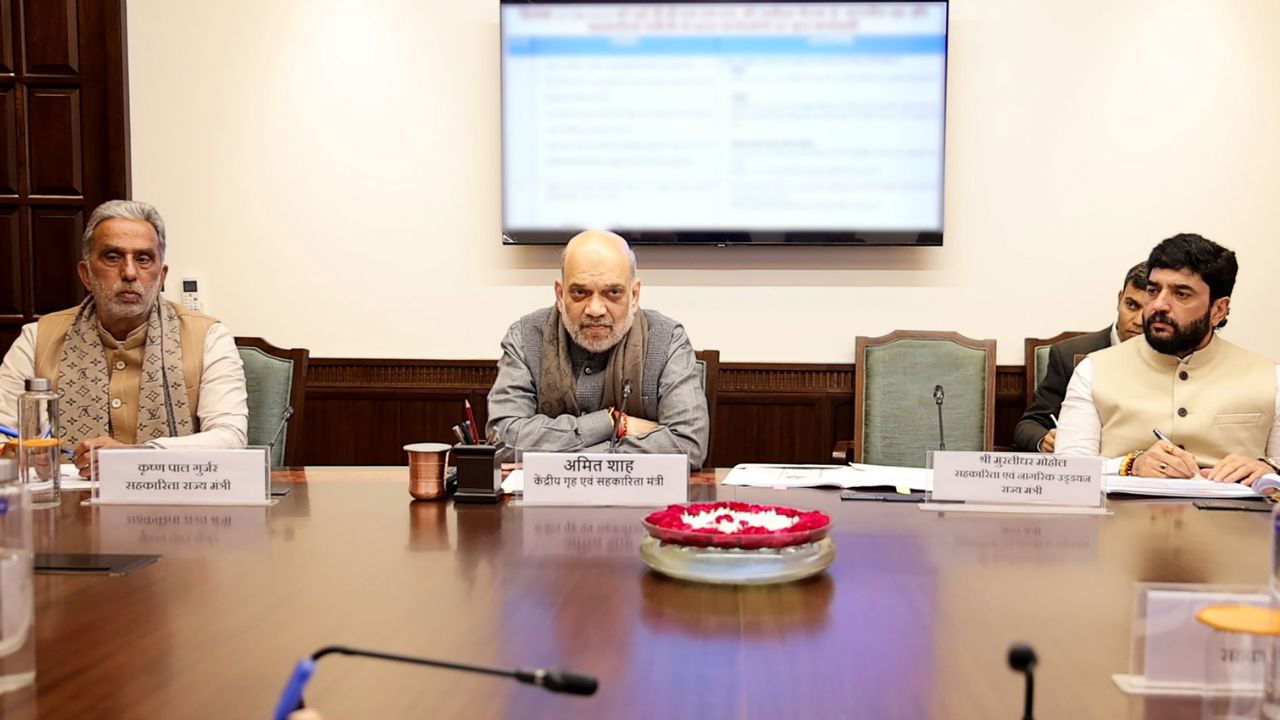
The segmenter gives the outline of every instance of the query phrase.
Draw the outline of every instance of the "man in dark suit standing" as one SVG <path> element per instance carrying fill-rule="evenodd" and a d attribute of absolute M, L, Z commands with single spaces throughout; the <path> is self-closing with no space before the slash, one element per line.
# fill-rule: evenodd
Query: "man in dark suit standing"
<path fill-rule="evenodd" d="M 1050 347 L 1046 374 L 1036 389 L 1033 403 L 1025 412 L 1014 429 L 1014 448 L 1020 451 L 1053 453 L 1055 445 L 1056 428 L 1051 416 L 1056 417 L 1060 410 L 1068 383 L 1078 362 L 1090 353 L 1125 341 L 1143 333 L 1142 311 L 1147 299 L 1146 290 L 1148 282 L 1146 263 L 1141 263 L 1128 270 L 1123 288 L 1117 295 L 1117 320 L 1113 326 L 1056 343 Z M 1024 362 L 1031 363 L 1035 358 L 1026 358 Z"/>

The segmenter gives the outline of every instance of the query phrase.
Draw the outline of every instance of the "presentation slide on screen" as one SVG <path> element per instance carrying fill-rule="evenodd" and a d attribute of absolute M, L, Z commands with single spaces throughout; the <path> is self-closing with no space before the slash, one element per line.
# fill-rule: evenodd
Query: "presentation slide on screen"
<path fill-rule="evenodd" d="M 787 3 L 693 4 L 502 5 L 504 228 L 550 230 L 604 227 L 639 229 L 842 230 L 941 231 L 947 18 L 945 3 Z"/>

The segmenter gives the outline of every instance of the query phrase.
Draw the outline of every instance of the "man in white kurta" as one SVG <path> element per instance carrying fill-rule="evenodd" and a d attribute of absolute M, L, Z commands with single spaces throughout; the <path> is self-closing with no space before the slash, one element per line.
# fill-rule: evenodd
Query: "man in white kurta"
<path fill-rule="evenodd" d="M 1266 473 L 1277 472 L 1280 461 L 1280 368 L 1274 360 L 1231 344 L 1214 331 L 1226 324 L 1237 267 L 1234 253 L 1198 235 L 1183 234 L 1165 240 L 1153 250 L 1148 261 L 1149 277 L 1143 334 L 1111 348 L 1093 353 L 1076 368 L 1063 402 L 1056 452 L 1063 454 L 1089 454 L 1107 457 L 1106 472 L 1168 478 L 1206 477 L 1217 481 L 1251 483 Z"/>
<path fill-rule="evenodd" d="M 246 385 L 242 364 L 231 333 L 216 319 L 186 310 L 159 297 L 167 269 L 164 263 L 165 240 L 163 220 L 153 207 L 136 201 L 108 201 L 94 211 L 86 226 L 78 272 L 90 294 L 79 306 L 45 316 L 25 326 L 0 365 L 0 424 L 16 426 L 18 399 L 28 378 L 42 377 L 51 380 L 62 394 L 59 410 L 60 433 L 66 447 L 75 447 L 75 462 L 84 474 L 92 448 L 139 445 L 166 448 L 238 448 L 246 445 L 248 417 Z"/>

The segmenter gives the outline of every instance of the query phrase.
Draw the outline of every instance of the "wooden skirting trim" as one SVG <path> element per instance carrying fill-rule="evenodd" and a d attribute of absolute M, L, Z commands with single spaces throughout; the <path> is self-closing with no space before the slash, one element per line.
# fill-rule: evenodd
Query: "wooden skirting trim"
<path fill-rule="evenodd" d="M 409 360 L 341 358 L 311 358 L 307 383 L 304 453 L 305 464 L 398 464 L 404 461 L 401 445 L 414 440 L 451 441 L 450 426 L 462 420 L 462 399 L 469 399 L 482 426 L 488 416 L 485 398 L 497 375 L 496 360 Z M 853 437 L 854 368 L 853 364 L 720 363 L 718 376 L 717 409 L 710 465 L 729 466 L 742 462 L 828 462 L 835 442 Z M 1012 430 L 1023 411 L 1025 372 L 1021 366 L 997 366 L 995 446 L 1006 446 L 1012 443 Z"/>
<path fill-rule="evenodd" d="M 488 360 L 404 360 L 319 358 L 312 360 L 307 384 L 308 388 L 418 388 L 487 389 L 493 384 L 497 374 L 496 361 Z"/>
<path fill-rule="evenodd" d="M 312 358 L 307 384 L 309 388 L 375 389 L 379 388 L 452 389 L 487 390 L 497 377 L 496 360 L 412 360 Z M 847 395 L 853 392 L 854 365 L 845 364 L 721 363 L 720 368 L 719 393 L 782 393 Z M 997 367 L 996 392 L 998 397 L 1009 398 L 1023 394 L 1024 370 L 1022 365 L 1001 365 Z"/>

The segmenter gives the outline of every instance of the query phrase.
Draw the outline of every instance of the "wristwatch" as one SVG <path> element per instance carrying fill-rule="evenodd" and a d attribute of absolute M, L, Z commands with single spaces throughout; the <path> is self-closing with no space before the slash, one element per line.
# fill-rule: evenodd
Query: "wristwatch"
<path fill-rule="evenodd" d="M 1265 457 L 1260 459 L 1272 467 L 1274 472 L 1280 473 L 1280 457 Z"/>

